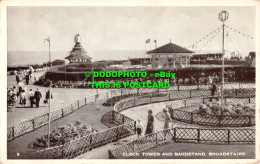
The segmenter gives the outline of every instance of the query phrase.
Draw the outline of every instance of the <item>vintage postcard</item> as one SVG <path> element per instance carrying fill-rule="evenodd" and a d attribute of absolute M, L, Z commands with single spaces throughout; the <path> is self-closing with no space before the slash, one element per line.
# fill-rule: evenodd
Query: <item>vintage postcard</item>
<path fill-rule="evenodd" d="M 259 163 L 257 124 L 259 120 L 259 107 L 256 100 L 257 94 L 257 58 L 259 42 L 259 27 L 258 23 L 259 5 L 258 1 L 223 1 L 208 3 L 201 1 L 141 1 L 135 4 L 134 1 L 125 2 L 83 1 L 55 1 L 35 2 L 1 1 L 1 8 L 1 67 L 1 104 L 2 109 L 1 124 L 1 163 L 39 162 L 46 163 L 53 159 L 57 162 L 66 162 L 94 163 L 101 159 L 111 163 L 136 161 L 142 163 L 150 162 L 155 163 L 216 163 L 221 161 L 225 163 Z"/>

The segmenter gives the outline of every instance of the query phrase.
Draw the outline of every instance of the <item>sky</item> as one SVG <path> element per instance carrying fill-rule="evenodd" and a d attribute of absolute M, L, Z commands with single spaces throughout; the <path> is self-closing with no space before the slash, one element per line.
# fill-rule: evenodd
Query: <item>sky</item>
<path fill-rule="evenodd" d="M 237 32 L 231 31 L 227 32 L 232 40 L 228 39 L 225 46 L 231 51 L 236 49 L 241 52 L 255 51 L 255 39 L 250 39 L 255 36 L 255 7 L 158 7 L 21 7 L 9 6 L 7 11 L 8 51 L 48 51 L 48 44 L 44 43 L 44 39 L 51 36 L 51 51 L 70 51 L 74 45 L 74 37 L 78 32 L 81 37 L 83 47 L 88 51 L 111 50 L 145 50 L 145 42 L 149 37 L 152 41 L 156 39 L 158 47 L 170 42 L 185 47 L 189 46 L 201 39 L 216 28 L 221 27 L 222 23 L 218 19 L 218 13 L 222 10 L 227 10 L 229 13 L 229 18 L 225 23 L 229 26 L 234 28 L 250 36 L 249 38 L 243 36 Z M 214 39 L 203 48 L 205 50 L 221 50 L 221 31 Z M 198 49 L 204 45 L 205 41 L 198 45 Z M 147 43 L 146 48 L 150 50 L 150 45 Z M 151 49 L 155 47 L 154 43 L 151 43 Z"/>

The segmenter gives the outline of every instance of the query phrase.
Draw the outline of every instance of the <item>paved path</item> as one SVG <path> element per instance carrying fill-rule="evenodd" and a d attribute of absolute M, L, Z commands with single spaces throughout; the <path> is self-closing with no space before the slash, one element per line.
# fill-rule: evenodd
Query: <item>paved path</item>
<path fill-rule="evenodd" d="M 44 104 L 43 102 L 45 98 L 45 93 L 46 93 L 48 89 L 47 87 L 37 86 L 30 83 L 29 85 L 25 85 L 28 92 L 30 88 L 31 90 L 32 88 L 34 92 L 37 88 L 39 88 L 43 96 L 43 97 L 40 102 L 40 106 L 39 108 L 33 107 L 35 108 L 30 108 L 29 106 L 29 102 L 27 99 L 27 107 L 23 107 L 23 106 L 19 104 L 19 97 L 16 104 L 16 108 L 14 112 L 7 112 L 7 123 L 8 127 L 15 125 L 23 121 L 31 119 L 35 117 L 35 116 L 39 116 L 43 114 L 48 113 L 48 104 Z M 51 111 L 56 110 L 77 100 L 82 99 L 88 96 L 93 95 L 97 92 L 96 91 L 95 89 L 89 89 L 63 88 L 52 88 L 52 92 L 53 98 L 51 106 Z M 11 86 L 16 85 L 15 77 L 14 75 L 12 76 L 8 76 L 7 78 L 8 84 L 8 88 L 13 87 Z M 44 72 L 38 72 L 36 73 L 35 73 L 37 77 L 41 76 Z M 104 92 L 108 90 L 102 90 L 99 92 Z"/>
<path fill-rule="evenodd" d="M 92 103 L 85 106 L 71 114 L 64 117 L 53 122 L 52 123 L 52 129 L 56 128 L 59 126 L 75 122 L 77 120 L 81 120 L 86 122 L 91 125 L 94 129 L 101 130 L 109 128 L 100 122 L 103 115 L 107 112 L 112 110 L 112 107 L 103 107 L 100 103 L 101 110 L 96 110 L 96 103 Z M 18 158 L 28 158 L 27 154 L 23 152 L 33 151 L 26 146 L 36 138 L 47 132 L 47 125 L 34 131 L 17 138 L 12 141 L 8 143 L 8 158 L 17 158 L 17 153 L 21 154 Z M 57 109 L 78 99 L 81 99 L 89 95 L 93 95 L 97 91 L 92 89 L 75 89 L 53 88 L 53 97 L 54 97 L 52 109 L 53 110 Z M 48 107 L 41 102 L 41 107 L 37 109 L 35 108 L 23 108 L 19 107 L 13 112 L 8 112 L 8 126 L 16 124 L 22 121 L 47 112 Z M 149 109 L 153 110 L 154 115 L 162 111 L 162 110 L 168 102 L 160 102 L 162 103 L 151 104 L 143 106 L 134 107 L 121 112 L 123 114 L 135 120 L 139 117 L 141 119 L 145 128 L 147 120 L 147 113 Z M 96 159 L 104 159 L 108 158 L 108 149 L 118 146 L 123 143 L 132 141 L 137 136 L 132 136 L 122 139 L 115 143 L 111 143 L 102 147 L 98 148 L 84 154 L 77 158 Z M 162 130 L 163 128 L 163 122 L 156 118 L 155 123 L 155 131 Z M 28 89 L 32 88 L 34 91 L 37 87 L 41 90 L 44 95 L 48 88 L 32 85 L 28 85 L 27 88 Z M 12 86 L 15 82 L 15 76 L 8 76 L 8 87 Z M 174 126 L 179 126 L 180 124 L 175 123 Z"/>
<path fill-rule="evenodd" d="M 148 110 L 152 110 L 155 117 L 154 128 L 155 131 L 159 131 L 163 130 L 164 124 L 164 119 L 161 117 L 162 111 L 166 104 L 170 104 L 169 100 L 168 102 L 162 102 L 139 106 L 124 110 L 125 111 L 119 112 L 122 114 L 132 119 L 136 120 L 140 118 L 144 126 L 144 130 L 146 127 Z M 113 149 L 122 144 L 130 142 L 138 138 L 136 137 L 138 136 L 134 135 L 126 138 L 121 139 L 117 142 L 108 144 L 104 146 L 95 149 L 89 152 L 87 152 L 75 158 L 78 159 L 109 159 L 108 152 L 109 149 Z M 177 121 L 173 121 L 173 127 L 181 127 L 190 128 L 192 127 L 194 128 L 203 127 L 198 125 L 193 125 Z M 207 149 L 210 150 L 214 150 L 214 145 L 206 145 Z M 180 145 L 179 150 L 181 150 L 190 145 L 186 144 L 185 146 Z M 252 154 L 252 150 L 250 149 L 254 146 L 249 146 L 248 145 L 249 149 L 248 151 Z M 247 128 L 254 129 L 254 127 L 253 127 L 249 127 Z M 238 149 L 242 151 L 244 150 L 242 149 Z M 196 108 L 194 107 L 189 107 L 192 108 Z M 239 148 L 243 148 L 242 146 Z"/>
<path fill-rule="evenodd" d="M 93 128 L 99 131 L 102 130 L 107 129 L 108 127 L 100 122 L 101 119 L 104 114 L 112 110 L 114 108 L 110 107 L 106 107 L 101 104 L 105 101 L 101 101 L 97 102 L 99 103 L 100 110 L 96 110 L 96 102 L 88 104 L 85 106 L 66 116 L 61 119 L 56 120 L 51 123 L 51 130 L 52 130 L 62 125 L 74 123 L 75 121 L 80 120 L 87 123 L 88 124 Z M 26 146 L 37 138 L 48 132 L 48 128 L 47 125 L 44 126 L 34 131 L 21 136 L 7 143 L 8 157 L 8 159 L 21 158 L 32 158 L 28 152 L 34 150 Z M 17 157 L 17 153 L 21 153 L 19 157 Z"/>
<path fill-rule="evenodd" d="M 157 103 L 140 106 L 135 107 L 128 109 L 125 110 L 121 112 L 120 113 L 126 116 L 135 120 L 136 120 L 139 118 L 140 118 L 144 126 L 144 129 L 146 128 L 148 110 L 152 110 L 154 115 L 154 116 L 158 113 L 162 111 L 166 104 L 169 104 L 169 102 L 160 102 L 162 103 Z M 115 143 L 111 143 L 102 147 L 97 148 L 92 151 L 88 152 L 77 157 L 77 159 L 107 159 L 109 158 L 108 154 L 108 150 L 111 149 L 115 148 L 118 146 L 119 146 L 124 143 L 130 142 L 135 139 L 137 139 L 137 136 L 135 135 L 125 138 L 121 139 L 117 142 Z M 164 125 L 164 122 L 159 120 L 155 116 L 155 123 L 154 127 L 155 131 L 162 130 Z M 142 131 L 144 132 L 146 130 Z"/>

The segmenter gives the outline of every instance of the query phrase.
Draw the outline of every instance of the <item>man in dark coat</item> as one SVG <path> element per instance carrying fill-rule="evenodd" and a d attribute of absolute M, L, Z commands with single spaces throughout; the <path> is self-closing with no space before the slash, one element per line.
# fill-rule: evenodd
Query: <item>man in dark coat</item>
<path fill-rule="evenodd" d="M 49 89 L 46 93 L 45 98 L 46 103 L 48 103 L 49 99 L 50 91 L 49 93 Z M 52 93 L 51 95 L 51 99 L 53 99 Z"/>
<path fill-rule="evenodd" d="M 34 95 L 36 102 L 36 107 L 39 108 L 39 104 L 40 100 L 42 97 L 42 95 L 38 88 L 37 89 L 34 94 Z"/>
<path fill-rule="evenodd" d="M 26 85 L 28 85 L 29 84 L 29 80 L 30 78 L 29 74 L 26 74 L 26 78 L 25 76 L 26 80 Z"/>
<path fill-rule="evenodd" d="M 16 80 L 17 84 L 18 84 L 20 80 L 20 77 L 17 73 L 16 76 Z"/>
<path fill-rule="evenodd" d="M 34 94 L 32 90 L 31 88 L 28 94 L 28 97 L 30 101 L 30 105 L 32 109 L 33 107 L 34 102 L 35 104 L 34 99 L 35 99 Z"/>

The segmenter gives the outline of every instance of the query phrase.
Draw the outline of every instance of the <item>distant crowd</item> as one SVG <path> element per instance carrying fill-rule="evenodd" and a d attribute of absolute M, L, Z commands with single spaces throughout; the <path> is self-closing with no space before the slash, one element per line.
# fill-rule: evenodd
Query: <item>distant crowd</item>
<path fill-rule="evenodd" d="M 39 108 L 40 101 L 42 97 L 42 93 L 41 92 L 38 88 L 34 91 L 31 89 L 29 89 L 29 93 L 26 86 L 35 81 L 35 76 L 33 76 L 33 69 L 31 66 L 28 71 L 15 71 L 16 85 L 12 85 L 14 86 L 11 88 L 7 88 L 7 104 L 9 108 L 13 108 L 16 107 L 17 103 L 16 103 L 19 99 L 19 104 L 23 107 L 28 107 L 26 106 L 33 108 L 35 104 L 36 108 Z M 49 91 L 47 91 L 46 94 L 45 98 L 44 103 L 48 103 L 49 95 Z M 27 105 L 30 104 L 29 106 Z M 25 85 L 24 83 L 25 81 Z"/>

